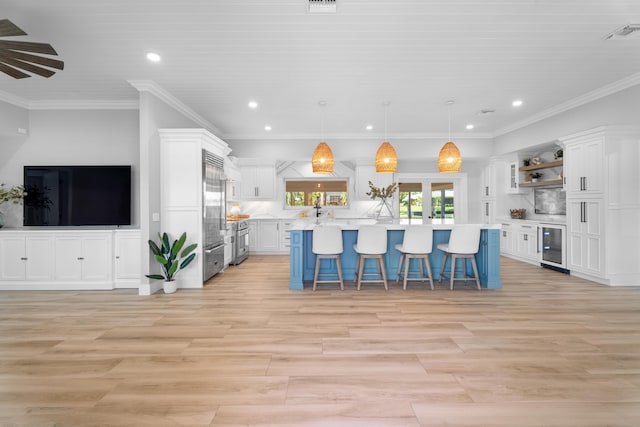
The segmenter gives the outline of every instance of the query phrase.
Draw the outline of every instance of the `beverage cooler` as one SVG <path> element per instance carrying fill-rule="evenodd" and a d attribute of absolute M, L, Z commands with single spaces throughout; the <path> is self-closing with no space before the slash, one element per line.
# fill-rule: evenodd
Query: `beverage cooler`
<path fill-rule="evenodd" d="M 548 224 L 540 224 L 541 260 L 541 265 L 544 267 L 548 267 L 566 272 L 566 228 L 564 225 Z"/>

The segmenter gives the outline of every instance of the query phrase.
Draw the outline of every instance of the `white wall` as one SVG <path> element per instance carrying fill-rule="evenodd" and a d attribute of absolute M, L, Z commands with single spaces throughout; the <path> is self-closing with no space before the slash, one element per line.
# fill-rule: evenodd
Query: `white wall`
<path fill-rule="evenodd" d="M 640 84 L 564 112 L 544 120 L 495 138 L 495 145 L 494 154 L 499 155 L 525 149 L 547 143 L 551 143 L 564 136 L 605 125 L 631 125 L 640 123 Z"/>
<path fill-rule="evenodd" d="M 27 109 L 23 108 L 3 102 L 0 102 L 0 136 L 18 136 L 27 134 L 29 130 L 29 113 Z M 3 143 L 0 139 L 0 145 Z"/>
<path fill-rule="evenodd" d="M 23 165 L 92 165 L 109 164 L 132 165 L 132 181 L 134 185 L 132 191 L 132 220 L 137 226 L 140 208 L 138 203 L 139 187 L 138 110 L 34 110 L 29 113 L 30 131 L 28 137 L 3 139 L 0 145 L 0 181 L 8 186 L 23 184 Z M 5 204 L 2 206 L 7 227 L 18 227 L 22 225 L 22 207 Z"/>

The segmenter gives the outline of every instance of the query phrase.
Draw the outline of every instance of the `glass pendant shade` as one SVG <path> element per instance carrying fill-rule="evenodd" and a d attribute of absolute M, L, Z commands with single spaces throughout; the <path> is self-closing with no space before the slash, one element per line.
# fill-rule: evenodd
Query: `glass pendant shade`
<path fill-rule="evenodd" d="M 396 152 L 392 145 L 389 142 L 385 141 L 380 146 L 377 151 L 375 160 L 376 170 L 377 173 L 395 173 L 397 168 L 397 157 Z"/>
<path fill-rule="evenodd" d="M 331 174 L 333 171 L 334 163 L 334 159 L 333 154 L 329 146 L 324 142 L 320 142 L 314 151 L 312 158 L 312 169 L 313 173 L 322 174 Z"/>
<path fill-rule="evenodd" d="M 459 172 L 461 168 L 462 160 L 460 152 L 456 145 L 452 141 L 447 141 L 439 152 L 438 162 L 439 172 L 442 173 L 454 173 Z"/>

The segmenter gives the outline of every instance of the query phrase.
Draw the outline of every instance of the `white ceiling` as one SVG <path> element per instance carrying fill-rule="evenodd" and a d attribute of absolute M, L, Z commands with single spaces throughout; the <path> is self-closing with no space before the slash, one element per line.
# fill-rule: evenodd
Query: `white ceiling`
<path fill-rule="evenodd" d="M 447 100 L 457 101 L 452 109 L 452 134 L 484 137 L 499 134 L 589 92 L 638 76 L 640 71 L 640 39 L 604 41 L 607 34 L 628 23 L 640 23 L 640 0 L 439 0 L 337 0 L 338 13 L 329 15 L 308 14 L 308 0 L 0 0 L 0 19 L 8 18 L 30 35 L 11 39 L 52 43 L 66 67 L 49 79 L 36 76 L 18 81 L 0 73 L 0 97 L 37 108 L 80 101 L 96 103 L 137 100 L 137 91 L 127 81 L 152 80 L 218 129 L 222 139 L 318 137 L 324 114 L 324 135 L 369 136 L 384 131 L 384 101 L 388 101 L 388 135 L 421 136 L 447 134 Z M 147 50 L 162 54 L 162 63 L 154 64 L 144 59 Z M 249 99 L 259 101 L 259 108 L 251 111 L 247 106 Z M 511 107 L 512 100 L 519 98 L 525 102 L 519 109 Z M 478 115 L 484 109 L 496 110 L 494 114 Z M 328 105 L 321 110 L 317 101 L 325 99 Z M 269 134 L 262 129 L 267 123 L 274 128 Z M 473 131 L 464 130 L 467 123 L 476 124 Z M 371 133 L 364 130 L 367 123 L 376 127 Z"/>

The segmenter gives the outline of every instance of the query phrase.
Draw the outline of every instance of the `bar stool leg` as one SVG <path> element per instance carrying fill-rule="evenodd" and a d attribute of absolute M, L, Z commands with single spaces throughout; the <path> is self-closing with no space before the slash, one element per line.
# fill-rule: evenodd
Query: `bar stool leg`
<path fill-rule="evenodd" d="M 377 258 L 382 277 L 385 288 L 385 290 L 388 290 L 388 286 L 386 274 L 384 266 L 384 262 L 383 257 L 382 255 L 378 255 Z"/>
<path fill-rule="evenodd" d="M 319 256 L 316 256 L 315 267 L 314 279 L 313 284 L 313 291 L 317 290 L 316 289 L 319 274 L 321 259 Z"/>
<path fill-rule="evenodd" d="M 428 273 L 431 290 L 434 290 L 434 286 L 432 274 L 428 257 L 428 255 L 424 260 L 426 267 Z"/>
<path fill-rule="evenodd" d="M 474 272 L 478 291 L 479 290 L 481 290 L 481 286 L 480 284 L 478 271 L 476 261 L 474 256 L 471 257 L 472 266 Z"/>
<path fill-rule="evenodd" d="M 399 283 L 400 277 L 402 273 L 402 266 L 405 255 L 406 254 L 402 253 L 401 254 L 399 261 L 397 272 L 396 283 Z"/>
<path fill-rule="evenodd" d="M 454 284 L 455 267 L 456 265 L 457 257 L 455 254 L 451 254 L 451 267 L 450 286 L 450 290 L 453 290 Z"/>
<path fill-rule="evenodd" d="M 336 265 L 338 277 L 340 282 L 340 286 L 341 290 L 344 290 L 344 286 L 343 279 L 341 271 L 342 270 L 341 265 L 340 257 L 339 254 L 336 258 Z"/>

